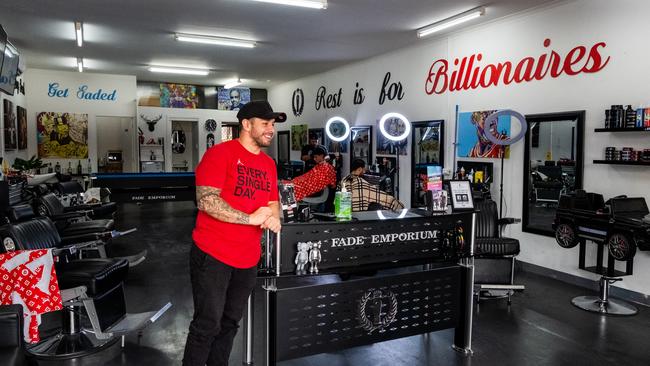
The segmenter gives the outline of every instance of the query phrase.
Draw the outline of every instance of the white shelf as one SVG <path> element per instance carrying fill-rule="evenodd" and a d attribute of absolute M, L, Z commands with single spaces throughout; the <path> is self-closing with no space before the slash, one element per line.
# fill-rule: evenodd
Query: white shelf
<path fill-rule="evenodd" d="M 146 159 L 142 159 L 139 161 L 144 162 L 159 162 L 164 163 L 164 159 L 158 159 L 154 160 Z"/>
<path fill-rule="evenodd" d="M 141 144 L 140 147 L 163 147 L 163 145 L 159 144 Z"/>

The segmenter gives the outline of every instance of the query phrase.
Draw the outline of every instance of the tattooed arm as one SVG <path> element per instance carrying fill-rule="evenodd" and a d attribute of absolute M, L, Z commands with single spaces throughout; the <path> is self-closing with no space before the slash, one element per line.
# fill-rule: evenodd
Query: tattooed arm
<path fill-rule="evenodd" d="M 261 207 L 250 215 L 233 208 L 224 200 L 220 197 L 221 189 L 208 186 L 196 186 L 196 197 L 198 209 L 221 221 L 231 223 L 259 226 L 263 224 L 273 213 L 269 207 Z"/>

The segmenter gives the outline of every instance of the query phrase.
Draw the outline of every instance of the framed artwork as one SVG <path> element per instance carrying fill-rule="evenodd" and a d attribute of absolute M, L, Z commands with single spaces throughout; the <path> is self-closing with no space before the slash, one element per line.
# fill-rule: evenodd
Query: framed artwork
<path fill-rule="evenodd" d="M 399 155 L 408 155 L 407 149 L 408 137 L 399 141 L 394 141 L 387 138 L 381 133 L 378 126 L 377 139 L 377 148 L 376 155 L 396 155 L 399 150 Z M 396 118 L 391 118 L 386 121 L 386 129 L 388 134 L 394 136 L 398 136 L 404 133 L 406 127 L 402 121 Z"/>
<path fill-rule="evenodd" d="M 199 100 L 196 86 L 192 85 L 165 83 L 160 83 L 160 107 L 173 108 L 195 109 L 198 108 Z"/>
<path fill-rule="evenodd" d="M 226 89 L 220 86 L 217 90 L 217 109 L 222 110 L 230 110 L 237 111 L 251 100 L 251 95 L 250 88 L 234 88 Z"/>
<path fill-rule="evenodd" d="M 457 154 L 458 157 L 489 158 L 509 158 L 509 146 L 505 145 L 498 145 L 494 144 L 486 137 L 485 133 L 491 133 L 501 139 L 507 139 L 510 135 L 511 118 L 508 116 L 499 116 L 496 131 L 485 131 L 485 122 L 488 116 L 497 111 L 495 110 L 486 110 L 488 111 L 464 112 L 459 114 Z"/>
<path fill-rule="evenodd" d="M 4 150 L 14 150 L 17 148 L 16 129 L 16 115 L 13 109 L 13 103 L 7 99 L 4 99 L 3 103 L 4 111 L 3 121 L 4 137 Z"/>
<path fill-rule="evenodd" d="M 467 180 L 453 180 L 449 181 L 452 206 L 453 210 L 473 210 L 474 208 L 473 200 L 470 182 Z"/>
<path fill-rule="evenodd" d="M 18 124 L 17 129 L 17 139 L 18 149 L 21 150 L 27 149 L 27 116 L 26 109 L 20 106 L 17 106 L 17 120 Z"/>
<path fill-rule="evenodd" d="M 37 125 L 38 157 L 43 158 L 88 159 L 88 114 L 81 114 L 50 112 L 42 112 L 37 115 Z"/>
<path fill-rule="evenodd" d="M 302 147 L 308 143 L 308 124 L 303 124 L 299 125 L 291 125 L 291 150 L 296 151 L 301 151 Z"/>

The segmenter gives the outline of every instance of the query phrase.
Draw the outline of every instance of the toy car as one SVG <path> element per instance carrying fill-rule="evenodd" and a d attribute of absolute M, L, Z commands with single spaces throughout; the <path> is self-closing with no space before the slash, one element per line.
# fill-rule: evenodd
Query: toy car
<path fill-rule="evenodd" d="M 558 244 L 565 248 L 573 248 L 582 240 L 590 240 L 606 243 L 611 256 L 617 260 L 625 261 L 633 258 L 637 250 L 650 250 L 650 217 L 647 205 L 644 198 L 629 198 L 625 196 L 615 197 L 605 202 L 602 195 L 597 193 L 589 193 L 579 190 L 574 193 L 561 196 L 553 226 Z"/>

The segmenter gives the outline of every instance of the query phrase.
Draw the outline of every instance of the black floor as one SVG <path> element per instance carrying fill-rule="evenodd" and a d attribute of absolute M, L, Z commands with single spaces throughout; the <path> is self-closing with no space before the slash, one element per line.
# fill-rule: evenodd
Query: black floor
<path fill-rule="evenodd" d="M 589 294 L 589 290 L 533 274 L 520 273 L 516 281 L 527 286 L 525 292 L 516 294 L 510 307 L 503 301 L 483 301 L 475 309 L 473 347 L 473 357 L 463 357 L 450 349 L 454 332 L 446 331 L 412 337 L 284 362 L 282 366 L 320 366 L 467 365 L 650 365 L 650 309 L 641 307 L 638 315 L 631 317 L 608 317 L 585 312 L 572 306 L 570 302 L 572 297 Z M 155 366 L 180 365 L 192 308 L 188 268 L 188 256 L 195 213 L 193 203 L 128 204 L 120 209 L 118 226 L 122 229 L 137 227 L 138 231 L 113 243 L 113 255 L 133 253 L 148 248 L 149 256 L 146 262 L 130 270 L 126 284 L 128 312 L 149 311 L 171 301 L 174 305 L 162 318 L 145 330 L 141 338 L 134 335 L 128 336 L 125 349 L 120 349 L 119 343 L 95 355 L 81 359 L 62 362 L 39 362 L 38 365 L 120 365 Z M 261 344 L 261 314 L 256 314 L 255 359 L 259 365 L 263 364 Z M 241 331 L 230 358 L 230 365 L 242 365 Z"/>

